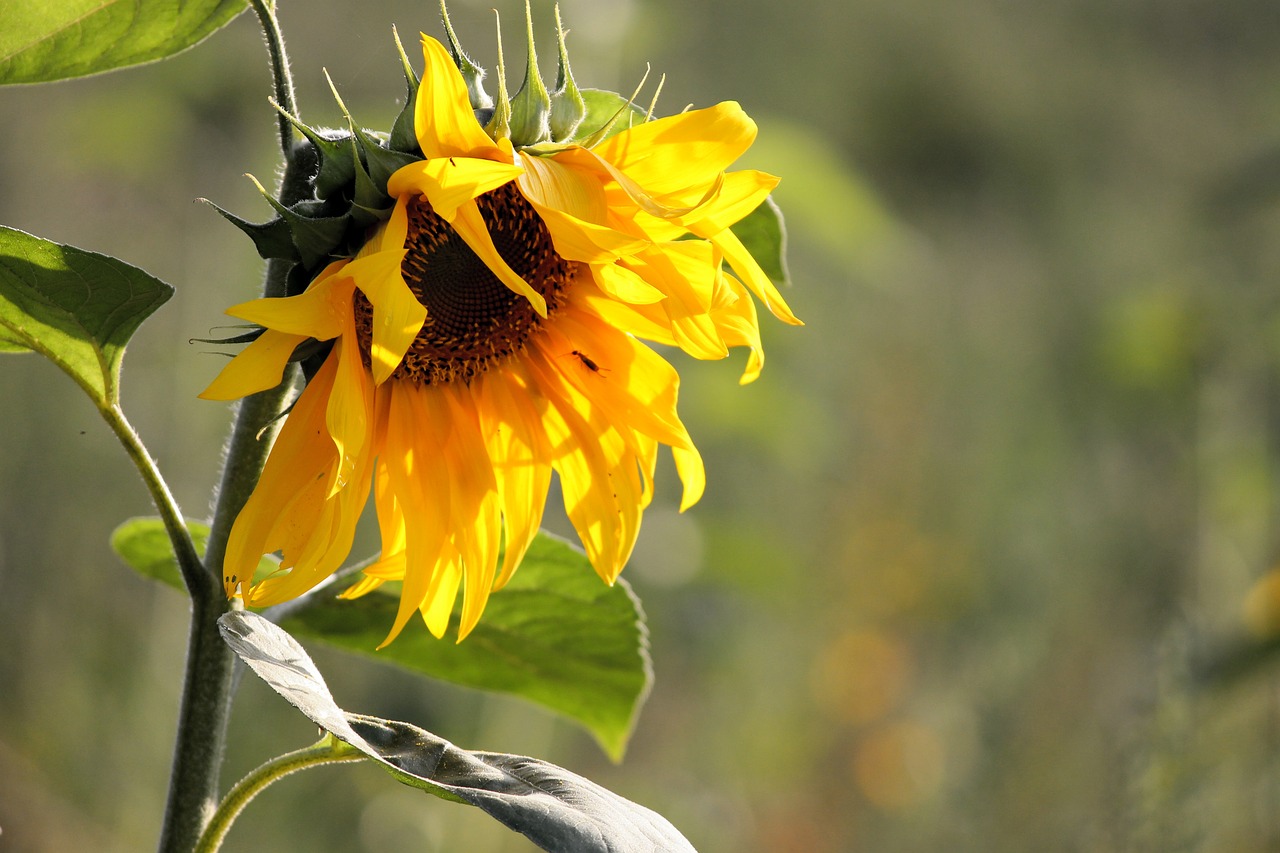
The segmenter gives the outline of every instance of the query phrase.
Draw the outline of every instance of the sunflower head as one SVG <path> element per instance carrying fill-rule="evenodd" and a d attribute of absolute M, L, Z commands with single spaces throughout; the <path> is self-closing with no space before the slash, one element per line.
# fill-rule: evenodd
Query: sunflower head
<path fill-rule="evenodd" d="M 538 74 L 530 24 L 529 62 L 520 89 L 507 95 L 500 51 L 496 98 L 484 91 L 484 73 L 463 52 L 445 15 L 446 45 L 423 35 L 424 71 L 416 75 L 396 37 L 408 90 L 405 107 L 386 134 L 360 128 L 339 99 L 348 127 L 337 131 L 315 130 L 288 116 L 304 139 L 293 155 L 309 165 L 314 196 L 288 207 L 270 198 L 277 217 L 257 225 L 222 212 L 253 239 L 261 255 L 292 265 L 286 296 L 246 302 L 227 311 L 261 329 L 202 394 L 209 399 L 232 399 L 275 386 L 289 360 L 303 360 L 307 380 L 268 458 L 260 482 L 233 526 L 224 567 L 226 592 L 259 607 L 293 598 L 327 578 L 346 561 L 365 502 L 373 496 L 383 551 L 344 596 L 360 596 L 390 580 L 400 583 L 400 606 L 388 643 L 417 611 L 436 636 L 444 634 L 460 592 L 459 639 L 476 625 L 489 594 L 507 582 L 537 533 L 553 473 L 559 478 L 567 513 L 597 574 L 612 584 L 630 556 L 652 488 L 658 448 L 669 447 L 684 488 L 682 510 L 698 500 L 705 484 L 702 461 L 676 410 L 679 375 L 645 340 L 705 359 L 723 358 L 733 346 L 750 350 L 742 381 L 754 380 L 764 363 L 755 300 L 786 322 L 800 323 L 736 229 L 761 212 L 777 226 L 768 197 L 778 179 L 754 170 L 727 171 L 754 139 L 756 126 L 734 102 L 651 121 L 618 94 L 579 90 L 571 73 L 557 11 L 558 74 L 551 92 Z M 281 567 L 265 579 L 250 580 L 262 554 L 279 553 Z"/>

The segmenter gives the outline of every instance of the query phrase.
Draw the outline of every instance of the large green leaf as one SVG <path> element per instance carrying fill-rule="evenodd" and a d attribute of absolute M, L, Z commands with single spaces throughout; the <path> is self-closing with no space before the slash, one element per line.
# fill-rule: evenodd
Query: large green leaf
<path fill-rule="evenodd" d="M 562 540 L 541 532 L 508 586 L 492 595 L 480 623 L 462 643 L 434 639 L 421 624 L 410 625 L 386 649 L 375 651 L 395 619 L 398 600 L 391 584 L 353 601 L 337 600 L 332 585 L 268 612 L 294 633 L 418 673 L 474 688 L 517 696 L 550 709 L 586 727 L 611 757 L 620 758 L 652 679 L 646 631 L 639 602 L 623 580 L 609 588 L 600 581 L 581 552 Z M 184 590 L 164 526 L 158 518 L 135 518 L 124 523 L 112 534 L 112 548 L 139 573 Z M 208 527 L 191 522 L 190 529 L 198 551 L 202 555 Z M 278 567 L 267 557 L 258 569 L 260 577 Z M 449 636 L 455 637 L 461 608 L 455 608 Z"/>
<path fill-rule="evenodd" d="M 399 595 L 388 585 L 354 601 L 337 600 L 332 594 L 312 596 L 281 620 L 281 625 L 299 636 L 315 638 L 350 651 L 461 685 L 515 695 L 543 705 L 585 726 L 611 757 L 620 758 L 652 679 L 647 633 L 639 602 L 623 580 L 610 587 L 601 582 L 580 550 L 557 538 L 540 532 L 508 586 L 493 594 L 477 627 L 460 643 L 437 640 L 420 625 L 410 625 L 390 646 L 375 652 L 395 620 Z M 455 608 L 447 639 L 456 635 L 461 606 Z"/>
<path fill-rule="evenodd" d="M 206 38 L 248 7 L 245 0 L 186 0 L 180 3 L 169 0 L 6 0 L 0 7 L 0 84 L 33 83 L 83 76 L 161 59 L 185 50 Z"/>
<path fill-rule="evenodd" d="M 0 226 L 0 353 L 31 349 L 48 357 L 80 384 L 99 406 L 113 405 L 117 399 L 119 367 L 125 346 L 142 321 L 173 295 L 172 288 L 150 275 L 115 258 L 56 244 L 17 230 Z"/>
<path fill-rule="evenodd" d="M 464 750 L 414 725 L 346 712 L 337 705 L 317 668 L 303 649 L 288 633 L 255 613 L 232 612 L 219 619 L 224 639 L 252 670 L 315 723 L 380 764 L 401 782 L 446 799 L 476 806 L 544 849 L 558 853 L 696 853 L 687 840 L 663 817 L 555 764 L 523 756 Z"/>

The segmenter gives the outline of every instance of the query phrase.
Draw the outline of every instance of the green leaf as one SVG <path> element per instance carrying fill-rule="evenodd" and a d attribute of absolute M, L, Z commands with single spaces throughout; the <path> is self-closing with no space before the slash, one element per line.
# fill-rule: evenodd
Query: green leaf
<path fill-rule="evenodd" d="M 740 239 L 763 270 L 776 285 L 782 286 L 790 282 L 785 258 L 786 244 L 786 231 L 782 212 L 770 195 L 753 211 L 731 227 L 731 231 Z"/>
<path fill-rule="evenodd" d="M 622 579 L 611 588 L 601 583 L 580 551 L 550 534 L 540 533 L 508 586 L 491 596 L 480 623 L 461 644 L 435 639 L 420 625 L 410 625 L 394 642 L 381 651 L 375 651 L 394 621 L 399 600 L 392 583 L 352 602 L 335 598 L 332 583 L 266 613 L 298 636 L 320 640 L 344 650 L 420 674 L 472 688 L 516 696 L 548 708 L 583 726 L 613 759 L 619 761 L 653 678 L 644 619 L 638 600 Z M 126 520 L 112 534 L 111 545 L 119 556 L 142 575 L 185 591 L 162 520 L 152 516 Z M 188 522 L 198 554 L 203 556 L 208 527 Z M 263 578 L 280 567 L 272 557 L 263 557 L 255 577 Z M 461 602 L 453 612 L 449 636 L 456 637 Z"/>
<path fill-rule="evenodd" d="M 218 620 L 224 639 L 255 673 L 318 725 L 380 764 L 401 782 L 449 800 L 474 805 L 544 849 L 556 853 L 695 853 L 694 848 L 670 823 L 656 813 L 554 764 L 522 756 L 464 750 L 414 725 L 345 712 L 334 701 L 319 671 L 301 646 L 289 634 L 260 615 L 232 611 Z"/>
<path fill-rule="evenodd" d="M 132 518 L 118 526 L 111 535 L 110 546 L 124 562 L 143 576 L 163 583 L 185 592 L 186 586 L 179 571 L 172 546 L 162 521 L 155 517 Z M 186 522 L 198 555 L 203 556 L 209 532 L 209 526 L 196 522 Z"/>
<path fill-rule="evenodd" d="M 13 334 L 9 333 L 4 327 L 0 327 L 0 353 L 30 353 L 32 350 Z"/>
<path fill-rule="evenodd" d="M 247 8 L 246 0 L 188 0 L 179 4 L 168 0 L 6 0 L 0 34 L 0 84 L 43 82 L 88 75 L 165 58 L 197 44 Z"/>
<path fill-rule="evenodd" d="M 103 408 L 117 401 L 119 368 L 125 345 L 142 322 L 173 294 L 172 288 L 150 275 L 115 258 L 49 242 L 17 230 L 0 226 L 0 349 L 13 350 L 15 344 L 41 353 L 62 368 Z"/>
<path fill-rule="evenodd" d="M 517 696 L 551 709 L 585 727 L 612 758 L 619 761 L 653 678 L 641 605 L 623 580 L 608 588 L 598 577 L 582 552 L 561 539 L 540 532 L 509 584 L 491 596 L 481 621 L 462 643 L 437 640 L 420 625 L 410 625 L 390 646 L 375 652 L 395 620 L 399 593 L 389 584 L 354 601 L 339 600 L 328 591 L 299 600 L 297 608 L 289 604 L 280 623 L 292 632 L 425 675 L 474 688 Z M 460 614 L 460 598 L 447 636 L 455 637 Z"/>

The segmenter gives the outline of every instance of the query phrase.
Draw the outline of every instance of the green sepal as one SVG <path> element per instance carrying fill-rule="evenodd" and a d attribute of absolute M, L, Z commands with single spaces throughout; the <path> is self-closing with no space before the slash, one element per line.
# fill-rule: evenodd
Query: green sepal
<path fill-rule="evenodd" d="M 212 207 L 216 212 L 247 235 L 253 242 L 260 257 L 264 259 L 275 258 L 294 261 L 300 260 L 301 256 L 293 241 L 293 233 L 288 224 L 282 217 L 278 216 L 264 223 L 252 223 L 229 212 L 210 200 L 202 198 L 196 200 Z"/>
<path fill-rule="evenodd" d="M 385 182 L 379 187 L 353 149 L 354 171 L 353 196 L 349 212 L 353 225 L 363 228 L 382 220 L 385 212 L 391 207 L 391 201 L 385 192 Z"/>
<path fill-rule="evenodd" d="M 285 283 L 285 296 L 297 296 L 306 291 L 314 277 L 320 270 L 306 267 L 298 262 L 287 271 Z"/>
<path fill-rule="evenodd" d="M 551 94 L 551 112 L 549 121 L 552 141 L 563 142 L 572 138 L 586 114 L 586 104 L 571 72 L 565 41 L 565 35 L 560 16 L 558 4 L 555 8 L 558 55 L 558 65 L 555 89 Z"/>
<path fill-rule="evenodd" d="M 421 152 L 416 134 L 415 123 L 416 99 L 420 81 L 405 52 L 397 31 L 393 26 L 393 36 L 406 80 L 406 93 L 405 104 L 393 123 L 388 143 L 389 148 L 393 151 L 421 156 Z"/>
<path fill-rule="evenodd" d="M 355 140 L 348 131 L 330 131 L 333 135 L 328 137 L 321 131 L 314 130 L 295 120 L 294 125 L 312 144 L 319 155 L 320 166 L 314 181 L 316 193 L 320 198 L 329 198 L 348 186 L 355 177 L 351 159 L 355 156 Z"/>
<path fill-rule="evenodd" d="M 369 175 L 387 200 L 385 206 L 389 206 L 389 196 L 386 196 L 386 188 L 392 174 L 404 166 L 423 159 L 420 154 L 413 154 L 390 149 L 381 144 L 379 140 L 375 139 L 366 131 L 357 127 L 353 130 L 359 139 Z"/>
<path fill-rule="evenodd" d="M 551 113 L 551 101 L 538 69 L 530 7 L 526 0 L 527 60 L 524 78 L 520 88 L 511 100 L 510 137 L 513 144 L 518 147 L 533 145 L 551 139 L 551 133 L 549 121 Z"/>
<path fill-rule="evenodd" d="M 327 206 L 321 201 L 302 201 L 291 208 L 285 206 L 262 187 L 258 181 L 250 176 L 262 194 L 289 226 L 303 265 L 311 269 L 331 256 L 339 249 L 351 220 L 349 212 L 336 216 L 315 215 L 324 212 Z"/>
<path fill-rule="evenodd" d="M 462 48 L 452 27 L 444 0 L 441 0 L 441 11 L 442 23 L 445 30 L 448 49 L 455 64 L 459 69 L 467 86 L 469 101 L 473 111 L 494 108 L 494 101 L 485 90 L 482 82 L 486 72 L 474 63 Z M 501 74 L 501 65 L 499 71 L 499 86 L 502 87 Z M 501 52 L 501 45 L 499 39 L 499 52 Z"/>
<path fill-rule="evenodd" d="M 497 43 L 497 97 L 493 102 L 492 113 L 489 120 L 484 127 L 485 132 L 491 139 L 510 138 L 511 134 L 511 128 L 512 108 L 505 81 L 505 64 L 501 33 L 499 28 Z M 473 105 L 473 110 L 480 110 Z"/>
<path fill-rule="evenodd" d="M 644 113 L 625 97 L 610 91 L 594 89 L 582 89 L 581 94 L 585 108 L 585 113 L 572 140 L 589 147 L 617 133 L 644 122 Z"/>
<path fill-rule="evenodd" d="M 144 271 L 115 258 L 47 241 L 15 229 L 0 226 L 0 349 L 6 352 L 36 351 L 48 358 L 80 385 L 101 410 L 117 404 L 120 366 L 126 345 L 141 323 L 173 295 L 173 288 Z"/>
<path fill-rule="evenodd" d="M 783 213 L 770 195 L 753 211 L 729 228 L 740 240 L 773 283 L 783 287 L 791 282 L 786 261 L 787 237 Z"/>

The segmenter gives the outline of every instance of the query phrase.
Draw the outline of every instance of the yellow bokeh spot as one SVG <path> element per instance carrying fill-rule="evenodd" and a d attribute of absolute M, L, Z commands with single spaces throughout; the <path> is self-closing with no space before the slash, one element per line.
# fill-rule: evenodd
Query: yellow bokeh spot
<path fill-rule="evenodd" d="M 853 725 L 864 725 L 881 719 L 895 708 L 909 686 L 912 677 L 913 663 L 909 647 L 899 638 L 878 629 L 868 628 L 846 632 L 835 639 L 819 656 L 811 673 L 811 687 L 816 703 L 833 719 Z"/>
<path fill-rule="evenodd" d="M 888 812 L 901 812 L 916 806 L 937 791 L 943 781 L 945 766 L 945 750 L 941 739 L 934 729 L 915 722 L 899 722 L 883 726 L 864 737 L 855 747 L 852 759 L 852 770 L 859 791 L 878 809 Z"/>
<path fill-rule="evenodd" d="M 1269 638 L 1280 635 L 1280 568 L 1276 568 L 1261 577 L 1246 594 L 1243 605 L 1243 617 L 1246 627 L 1258 638 Z"/>

